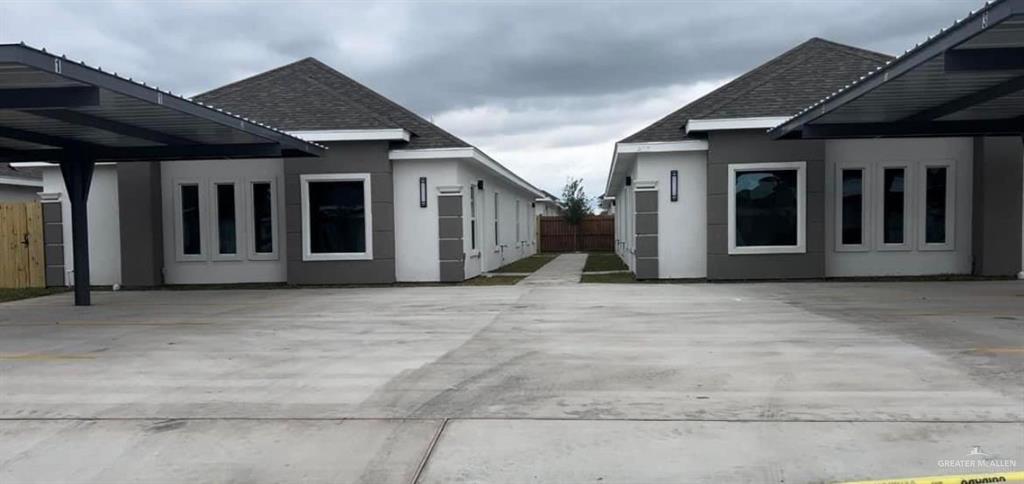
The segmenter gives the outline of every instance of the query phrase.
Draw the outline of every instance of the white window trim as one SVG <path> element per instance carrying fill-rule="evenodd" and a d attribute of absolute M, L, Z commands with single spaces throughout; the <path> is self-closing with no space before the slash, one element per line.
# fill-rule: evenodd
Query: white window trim
<path fill-rule="evenodd" d="M 373 247 L 372 230 L 371 178 L 369 173 L 339 173 L 337 174 L 312 174 L 300 175 L 302 230 L 302 241 L 303 261 L 371 260 Z M 323 253 L 311 253 L 308 191 L 310 182 L 330 182 L 332 181 L 362 181 L 364 185 L 365 231 L 365 252 Z"/>
<path fill-rule="evenodd" d="M 750 163 L 728 164 L 728 251 L 729 255 L 772 254 L 806 253 L 806 161 L 796 161 L 792 162 Z M 792 169 L 797 170 L 797 202 L 798 206 L 797 235 L 797 244 L 790 246 L 736 246 L 736 225 L 735 182 L 737 173 L 744 172 L 767 170 L 785 170 Z"/>
<path fill-rule="evenodd" d="M 279 235 L 278 208 L 278 195 L 276 187 L 277 183 L 276 178 L 267 178 L 265 179 L 253 179 L 248 181 L 246 185 L 246 216 L 247 224 L 254 216 L 254 184 L 265 183 L 269 184 L 271 196 L 271 218 L 272 244 L 273 250 L 267 253 L 257 252 L 255 245 L 255 233 L 256 227 L 254 222 L 251 223 L 251 228 L 247 233 L 248 260 L 279 260 L 279 250 L 281 242 Z"/>
<path fill-rule="evenodd" d="M 244 256 L 243 251 L 244 244 L 241 238 L 245 230 L 244 221 L 240 215 L 240 209 L 245 207 L 242 195 L 242 188 L 237 180 L 214 180 L 209 184 L 210 198 L 209 206 L 211 207 L 208 224 L 210 228 L 211 242 L 210 260 L 217 261 L 229 261 L 242 260 Z M 235 199 L 235 254 L 223 254 L 219 253 L 220 243 L 219 218 L 219 200 L 216 188 L 221 185 L 233 185 L 233 195 Z"/>
<path fill-rule="evenodd" d="M 493 197 L 494 203 L 493 211 L 494 215 L 494 219 L 493 221 L 494 225 L 493 229 L 494 243 L 493 251 L 496 253 L 501 250 L 500 235 L 500 193 L 496 190 Z"/>
<path fill-rule="evenodd" d="M 172 182 L 173 190 L 174 228 L 175 258 L 176 262 L 204 262 L 208 260 L 207 234 L 209 228 L 204 228 L 204 218 L 209 216 L 207 194 L 203 188 L 204 184 L 202 179 L 177 179 Z M 182 186 L 196 186 L 199 199 L 199 206 L 200 254 L 184 254 L 182 201 L 181 190 Z"/>
<path fill-rule="evenodd" d="M 835 164 L 834 183 L 835 188 L 834 203 L 834 251 L 839 252 L 869 252 L 872 247 L 873 234 L 871 221 L 872 203 L 872 172 L 870 164 L 857 162 L 839 162 Z M 862 174 L 862 192 L 861 223 L 862 231 L 860 244 L 846 244 L 842 243 L 843 221 L 843 183 L 842 174 L 844 170 L 860 170 Z"/>
<path fill-rule="evenodd" d="M 917 231 L 912 229 L 915 224 L 915 213 L 912 206 L 916 195 L 916 182 L 913 167 L 915 163 L 900 161 L 896 162 L 888 161 L 878 163 L 875 176 L 878 182 L 876 183 L 874 208 L 874 212 L 877 216 L 874 222 L 875 228 L 875 251 L 912 251 L 914 247 L 914 236 Z M 885 169 L 902 168 L 904 172 L 904 220 L 903 227 L 904 233 L 903 242 L 898 244 L 885 243 L 885 210 Z"/>
<path fill-rule="evenodd" d="M 955 251 L 956 227 L 955 223 L 956 215 L 956 187 L 955 164 L 952 160 L 940 160 L 938 161 L 922 161 L 920 165 L 917 187 L 918 194 L 917 227 L 918 243 L 917 247 L 919 251 Z M 927 168 L 946 168 L 946 243 L 927 243 L 926 233 L 927 189 Z"/>

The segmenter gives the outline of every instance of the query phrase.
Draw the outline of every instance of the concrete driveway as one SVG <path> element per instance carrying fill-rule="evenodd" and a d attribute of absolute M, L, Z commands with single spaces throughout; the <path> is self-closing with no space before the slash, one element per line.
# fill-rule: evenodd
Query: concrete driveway
<path fill-rule="evenodd" d="M 977 459 L 967 455 L 975 445 L 994 458 L 1024 461 L 1024 282 L 550 285 L 277 290 L 177 291 L 97 293 L 94 308 L 73 308 L 66 294 L 0 305 L 0 482 L 398 482 L 807 482 L 958 473 L 939 461 Z"/>

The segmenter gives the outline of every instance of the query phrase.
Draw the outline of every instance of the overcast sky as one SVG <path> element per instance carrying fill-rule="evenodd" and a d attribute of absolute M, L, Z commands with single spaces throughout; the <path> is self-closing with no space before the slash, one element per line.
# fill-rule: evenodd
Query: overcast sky
<path fill-rule="evenodd" d="M 308 56 L 314 56 L 420 114 L 481 149 L 541 188 L 558 194 L 567 177 L 582 177 L 589 195 L 602 193 L 614 142 L 642 128 L 697 97 L 810 37 L 816 36 L 896 55 L 983 4 L 981 0 L 792 0 L 497 2 L 353 2 L 303 1 L 104 2 L 70 1 L 57 2 L 4 0 L 0 4 L 0 42 L 24 42 L 189 95 Z"/>

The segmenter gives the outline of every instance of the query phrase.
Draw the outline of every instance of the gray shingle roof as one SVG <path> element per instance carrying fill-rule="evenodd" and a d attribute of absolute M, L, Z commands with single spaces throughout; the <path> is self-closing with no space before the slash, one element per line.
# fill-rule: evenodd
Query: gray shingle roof
<path fill-rule="evenodd" d="M 887 55 L 837 43 L 819 38 L 812 38 L 676 111 L 621 141 L 625 143 L 683 140 L 687 138 L 684 129 L 686 122 L 690 119 L 790 116 L 892 58 Z"/>
<path fill-rule="evenodd" d="M 8 163 L 0 162 L 0 177 L 20 178 L 23 179 L 38 180 L 42 179 L 41 169 L 37 168 L 14 168 Z"/>
<path fill-rule="evenodd" d="M 412 139 L 401 147 L 406 149 L 466 147 L 470 145 L 419 116 L 314 58 L 306 58 L 239 81 L 234 82 L 196 96 L 195 100 L 215 106 L 285 130 L 370 129 L 404 128 L 413 134 Z"/>

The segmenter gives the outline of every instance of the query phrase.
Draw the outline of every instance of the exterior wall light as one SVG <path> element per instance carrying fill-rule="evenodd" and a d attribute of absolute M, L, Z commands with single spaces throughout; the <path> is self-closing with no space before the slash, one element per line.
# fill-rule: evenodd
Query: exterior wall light
<path fill-rule="evenodd" d="M 419 197 L 420 207 L 423 208 L 427 207 L 427 177 L 419 177 Z"/>
<path fill-rule="evenodd" d="M 630 176 L 626 176 L 628 177 L 625 177 L 625 185 L 627 186 L 631 186 L 632 182 L 632 180 Z"/>
<path fill-rule="evenodd" d="M 477 186 L 478 190 L 483 190 L 484 186 L 484 181 L 482 180 L 478 180 L 477 182 Z"/>
<path fill-rule="evenodd" d="M 671 170 L 670 175 L 670 198 L 672 202 L 678 201 L 678 170 Z"/>

